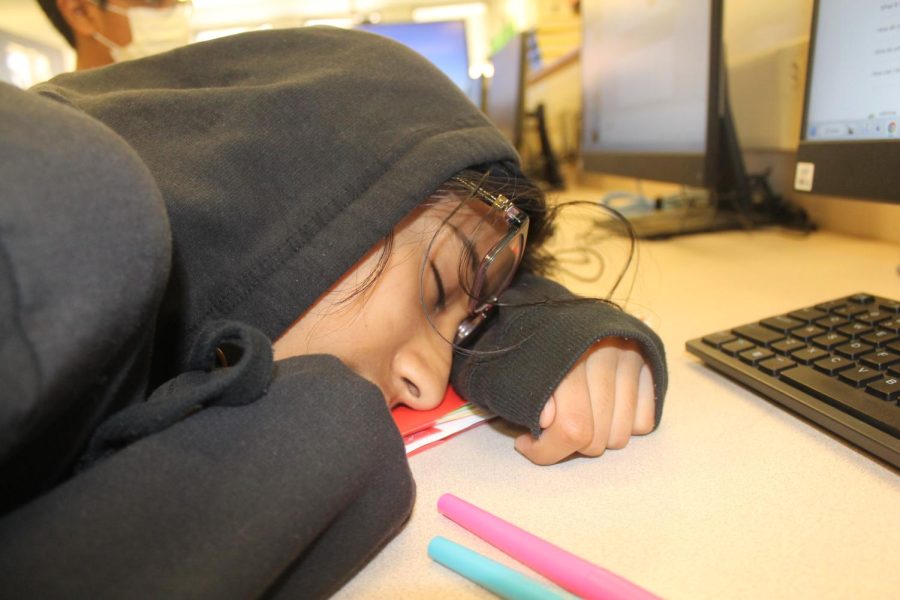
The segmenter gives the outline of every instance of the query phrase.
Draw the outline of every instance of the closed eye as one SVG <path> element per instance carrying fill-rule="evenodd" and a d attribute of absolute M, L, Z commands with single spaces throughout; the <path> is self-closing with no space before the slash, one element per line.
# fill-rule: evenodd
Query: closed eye
<path fill-rule="evenodd" d="M 439 311 L 444 309 L 446 304 L 446 294 L 442 279 L 436 266 L 432 260 L 429 260 L 429 264 L 434 278 L 437 290 L 437 298 L 435 304 L 435 310 Z"/>

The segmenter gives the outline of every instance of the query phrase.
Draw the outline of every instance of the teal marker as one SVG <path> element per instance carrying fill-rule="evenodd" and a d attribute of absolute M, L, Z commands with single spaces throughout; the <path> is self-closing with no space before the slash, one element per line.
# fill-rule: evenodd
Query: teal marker
<path fill-rule="evenodd" d="M 554 590 L 503 565 L 441 536 L 437 536 L 430 541 L 427 552 L 431 558 L 503 598 L 514 600 L 569 600 L 573 597 L 564 592 Z"/>

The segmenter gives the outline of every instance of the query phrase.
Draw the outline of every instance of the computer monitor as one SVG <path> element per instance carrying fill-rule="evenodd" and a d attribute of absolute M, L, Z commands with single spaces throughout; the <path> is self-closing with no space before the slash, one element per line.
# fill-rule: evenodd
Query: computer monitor
<path fill-rule="evenodd" d="M 479 79 L 474 79 L 469 76 L 469 60 L 466 33 L 465 20 L 453 20 L 451 21 L 425 22 L 369 23 L 358 25 L 357 28 L 379 34 L 404 44 L 426 57 L 459 86 L 477 106 L 481 107 L 481 83 Z"/>
<path fill-rule="evenodd" d="M 797 158 L 794 187 L 799 191 L 844 197 L 900 203 L 900 5 L 896 2 L 860 2 L 853 0 L 817 0 L 814 5 L 803 121 Z"/>
<path fill-rule="evenodd" d="M 627 0 L 586 0 L 582 2 L 583 44 L 581 57 L 583 89 L 582 162 L 585 171 L 693 186 L 694 191 L 680 195 L 679 203 L 643 202 L 644 211 L 628 215 L 639 237 L 656 237 L 749 226 L 770 221 L 769 203 L 774 201 L 766 184 L 763 198 L 752 192 L 737 139 L 728 100 L 722 38 L 723 0 L 657 0 L 650 2 Z"/>
<path fill-rule="evenodd" d="M 498 128 L 516 148 L 521 148 L 525 115 L 524 91 L 527 63 L 526 59 L 527 33 L 515 33 L 511 39 L 492 55 L 493 75 L 487 82 L 484 110 L 486 114 Z"/>

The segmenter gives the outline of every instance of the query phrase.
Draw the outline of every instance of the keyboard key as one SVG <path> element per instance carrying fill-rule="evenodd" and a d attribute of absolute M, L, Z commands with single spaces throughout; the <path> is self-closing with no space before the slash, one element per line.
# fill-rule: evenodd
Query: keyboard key
<path fill-rule="evenodd" d="M 886 300 L 881 300 L 879 303 L 879 308 L 884 311 L 895 313 L 900 313 L 900 302 L 896 301 Z"/>
<path fill-rule="evenodd" d="M 863 355 L 860 359 L 863 364 L 877 369 L 882 370 L 888 366 L 900 362 L 900 355 L 887 350 L 880 350 L 875 352 Z"/>
<path fill-rule="evenodd" d="M 780 333 L 759 325 L 754 324 L 750 324 L 741 327 L 735 328 L 733 332 L 743 338 L 748 339 L 758 345 L 767 346 L 771 343 L 784 339 L 784 335 Z"/>
<path fill-rule="evenodd" d="M 893 318 L 886 321 L 879 322 L 879 327 L 895 333 L 900 333 L 900 318 Z"/>
<path fill-rule="evenodd" d="M 840 346 L 835 349 L 836 352 L 848 358 L 855 359 L 869 352 L 874 349 L 874 346 L 858 341 L 854 341 L 847 344 Z"/>
<path fill-rule="evenodd" d="M 814 367 L 818 370 L 832 376 L 837 374 L 841 371 L 856 366 L 854 362 L 844 357 L 833 355 L 814 362 Z"/>
<path fill-rule="evenodd" d="M 900 335 L 883 329 L 880 329 L 860 337 L 861 340 L 877 346 L 883 346 L 895 341 L 900 340 Z"/>
<path fill-rule="evenodd" d="M 798 328 L 791 331 L 791 335 L 803 340 L 809 340 L 825 333 L 825 330 L 814 325 L 808 325 L 803 327 Z"/>
<path fill-rule="evenodd" d="M 781 372 L 780 378 L 789 384 L 839 409 L 852 414 L 862 420 L 896 437 L 900 437 L 900 411 L 892 405 L 882 401 L 865 392 L 846 385 L 835 379 L 804 366 L 798 366 Z"/>
<path fill-rule="evenodd" d="M 765 348 L 755 348 L 753 349 L 744 351 L 739 354 L 739 358 L 744 362 L 755 366 L 758 362 L 774 357 L 774 353 Z"/>
<path fill-rule="evenodd" d="M 842 300 L 834 300 L 815 305 L 817 308 L 826 312 L 830 312 L 835 309 L 842 307 L 846 305 L 846 301 Z"/>
<path fill-rule="evenodd" d="M 858 304 L 871 304 L 875 302 L 875 297 L 870 294 L 864 293 L 858 293 L 848 297 L 847 300 L 853 303 Z"/>
<path fill-rule="evenodd" d="M 791 317 L 782 315 L 762 320 L 761 324 L 772 329 L 785 333 L 802 326 L 806 323 L 805 322 Z M 819 311 L 814 311 L 819 313 L 823 316 L 825 315 Z"/>
<path fill-rule="evenodd" d="M 892 318 L 892 314 L 876 310 L 871 310 L 867 312 L 856 316 L 856 320 L 872 325 L 874 325 L 882 321 Z"/>
<path fill-rule="evenodd" d="M 826 312 L 813 308 L 805 308 L 789 313 L 788 317 L 805 322 L 813 322 L 827 316 Z"/>
<path fill-rule="evenodd" d="M 737 339 L 734 335 L 729 332 L 720 332 L 712 334 L 703 337 L 703 342 L 711 346 L 718 348 L 722 345 Z"/>
<path fill-rule="evenodd" d="M 771 348 L 777 352 L 784 354 L 788 354 L 806 346 L 805 342 L 794 338 L 788 338 L 786 339 L 772 344 Z"/>
<path fill-rule="evenodd" d="M 837 331 L 851 337 L 859 337 L 873 331 L 873 327 L 867 324 L 858 322 L 853 322 L 838 328 Z"/>
<path fill-rule="evenodd" d="M 856 315 L 866 312 L 866 308 L 856 305 L 847 305 L 843 307 L 833 310 L 833 314 L 841 316 L 848 318 L 852 318 Z"/>
<path fill-rule="evenodd" d="M 886 401 L 894 401 L 900 398 L 900 378 L 896 377 L 886 377 L 868 385 L 866 389 L 869 393 Z"/>
<path fill-rule="evenodd" d="M 775 357 L 762 361 L 757 365 L 759 369 L 768 374 L 774 376 L 786 369 L 796 366 L 796 362 L 784 356 L 775 356 Z"/>
<path fill-rule="evenodd" d="M 844 370 L 839 373 L 839 378 L 846 383 L 858 387 L 862 387 L 871 382 L 880 378 L 881 374 L 877 371 L 869 367 L 859 365 L 852 369 Z"/>
<path fill-rule="evenodd" d="M 809 307 L 787 313 L 786 318 L 808 323 L 814 322 L 820 319 L 828 317 L 828 313 L 825 312 L 816 308 Z"/>
<path fill-rule="evenodd" d="M 751 342 L 743 339 L 737 339 L 737 340 L 723 344 L 719 349 L 732 356 L 736 356 L 742 352 L 749 350 L 755 347 Z"/>
<path fill-rule="evenodd" d="M 834 329 L 841 326 L 845 325 L 850 322 L 848 319 L 835 315 L 831 315 L 816 321 L 815 320 L 815 324 L 826 329 Z"/>
<path fill-rule="evenodd" d="M 805 364 L 811 364 L 825 357 L 829 356 L 829 352 L 813 346 L 809 346 L 791 353 L 791 357 L 798 362 Z"/>
<path fill-rule="evenodd" d="M 849 341 L 848 337 L 834 332 L 830 332 L 826 334 L 812 339 L 812 342 L 816 345 L 825 349 L 830 350 Z"/>

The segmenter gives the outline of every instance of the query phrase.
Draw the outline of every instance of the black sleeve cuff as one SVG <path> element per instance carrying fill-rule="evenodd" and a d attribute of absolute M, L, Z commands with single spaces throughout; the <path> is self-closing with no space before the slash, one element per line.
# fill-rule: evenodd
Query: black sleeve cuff
<path fill-rule="evenodd" d="M 540 434 L 539 417 L 544 405 L 567 373 L 589 347 L 603 338 L 612 336 L 637 341 L 652 371 L 655 393 L 655 424 L 659 424 L 667 383 L 666 359 L 663 345 L 659 337 L 649 327 L 612 304 L 597 300 L 576 298 L 558 283 L 526 273 L 502 297 L 503 302 L 514 306 L 498 307 L 490 325 L 470 348 L 475 354 L 456 353 L 450 380 L 460 395 L 511 422 L 528 428 L 536 436 Z"/>

